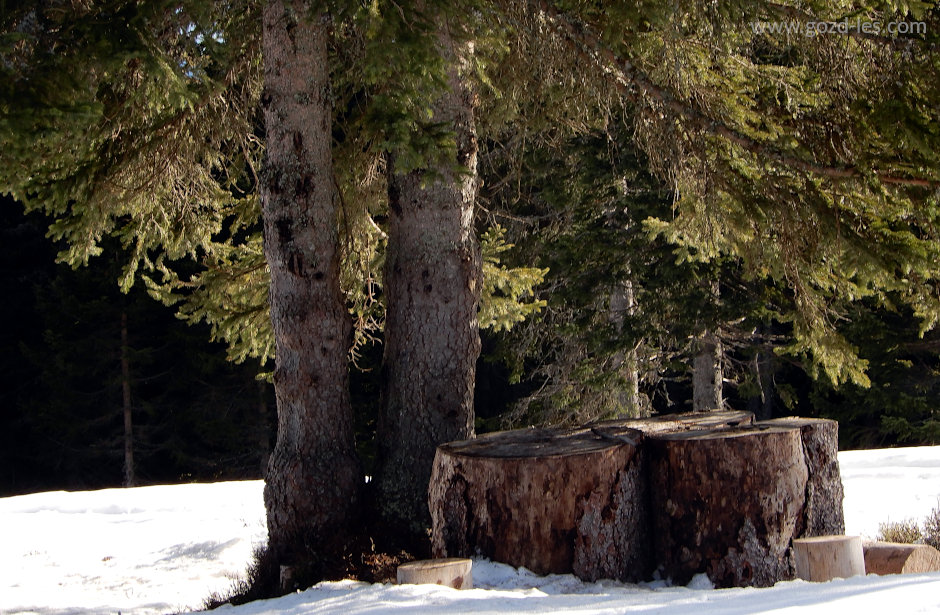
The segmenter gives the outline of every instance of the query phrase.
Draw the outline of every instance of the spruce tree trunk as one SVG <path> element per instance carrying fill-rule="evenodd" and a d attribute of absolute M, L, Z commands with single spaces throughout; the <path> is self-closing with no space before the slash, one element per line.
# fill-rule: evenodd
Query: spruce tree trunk
<path fill-rule="evenodd" d="M 642 404 L 639 388 L 639 378 L 637 345 L 628 350 L 616 353 L 613 358 L 614 365 L 623 379 L 624 385 L 620 390 L 615 392 L 618 407 L 617 416 L 624 418 L 638 418 L 648 414 L 647 408 Z M 634 316 L 636 309 L 636 302 L 632 280 L 624 280 L 616 284 L 611 294 L 609 310 L 611 322 L 622 330 L 626 315 Z"/>
<path fill-rule="evenodd" d="M 124 433 L 123 441 L 124 447 L 124 487 L 132 487 L 136 485 L 134 458 L 131 383 L 129 352 L 128 320 L 126 311 L 121 312 L 121 346 L 122 402 Z"/>
<path fill-rule="evenodd" d="M 719 410 L 723 407 L 723 396 L 722 392 L 723 380 L 723 373 L 721 361 L 721 346 L 716 336 L 710 331 L 706 331 L 698 340 L 699 348 L 693 362 L 693 412 L 699 412 Z"/>
<path fill-rule="evenodd" d="M 476 171 L 477 145 L 473 114 L 473 93 L 462 73 L 471 47 L 454 45 L 444 25 L 439 36 L 441 51 L 449 64 L 448 91 L 433 105 L 434 119 L 454 128 L 457 159 L 439 168 L 416 170 L 402 174 L 397 171 L 394 151 L 388 163 L 389 233 L 384 280 L 387 307 L 383 364 L 383 398 L 378 430 L 379 448 L 377 479 L 380 512 L 385 522 L 415 549 L 426 548 L 429 517 L 427 493 L 436 447 L 445 442 L 470 438 L 474 433 L 473 395 L 476 362 L 480 349 L 477 315 L 481 278 L 481 258 L 473 226 L 477 182 Z"/>
<path fill-rule="evenodd" d="M 275 388 L 278 416 L 277 440 L 269 462 L 264 493 L 270 548 L 280 566 L 310 563 L 311 555 L 339 544 L 356 510 L 361 480 L 354 444 L 346 358 L 351 340 L 351 325 L 339 281 L 338 235 L 336 225 L 337 202 L 332 173 L 330 75 L 328 59 L 329 19 L 311 14 L 312 2 L 273 0 L 266 4 L 263 13 L 264 94 L 263 99 L 267 146 L 261 185 L 265 255 L 270 271 L 270 311 L 276 342 Z"/>

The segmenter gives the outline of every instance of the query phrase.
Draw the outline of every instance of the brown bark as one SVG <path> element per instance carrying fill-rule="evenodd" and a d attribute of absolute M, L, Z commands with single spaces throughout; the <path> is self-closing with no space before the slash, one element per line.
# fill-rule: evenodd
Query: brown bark
<path fill-rule="evenodd" d="M 833 420 L 792 417 L 759 422 L 758 425 L 767 425 L 796 428 L 800 429 L 805 461 L 807 465 L 809 474 L 805 498 L 806 503 L 800 529 L 797 537 L 808 537 L 844 534 L 845 528 L 843 506 L 844 494 L 838 460 L 838 423 Z"/>
<path fill-rule="evenodd" d="M 715 431 L 693 431 L 652 436 L 646 441 L 649 446 L 655 557 L 665 576 L 680 584 L 685 584 L 697 573 L 706 573 L 717 586 L 768 586 L 794 575 L 790 544 L 801 521 L 808 476 L 799 429 L 792 428 L 747 426 Z"/>
<path fill-rule="evenodd" d="M 444 445 L 438 449 L 430 489 L 433 555 L 437 557 L 482 554 L 497 561 L 526 567 L 540 574 L 572 572 L 584 579 L 614 578 L 625 580 L 643 580 L 649 571 L 648 516 L 645 471 L 636 445 L 642 438 L 640 431 L 622 430 L 617 436 L 603 436 L 586 429 L 573 431 L 532 429 L 488 434 L 476 439 Z"/>
<path fill-rule="evenodd" d="M 328 541 L 336 541 L 354 518 L 361 478 L 354 445 L 346 359 L 351 339 L 351 325 L 339 282 L 339 260 L 336 222 L 337 200 L 332 181 L 330 74 L 328 59 L 329 19 L 311 15 L 312 2 L 272 0 L 263 9 L 264 107 L 267 147 L 260 187 L 265 236 L 264 249 L 270 272 L 270 311 L 276 342 L 275 388 L 278 416 L 277 440 L 269 462 L 264 494 L 270 547 L 280 565 L 302 564 Z"/>
<path fill-rule="evenodd" d="M 434 120 L 453 126 L 456 142 L 456 160 L 436 168 L 398 173 L 394 151 L 388 164 L 389 232 L 385 272 L 386 313 L 382 407 L 379 423 L 379 466 L 377 472 L 380 513 L 393 530 L 403 532 L 406 540 L 419 537 L 425 542 L 429 523 L 427 492 L 436 446 L 443 443 L 473 437 L 473 390 L 480 343 L 476 314 L 480 295 L 481 259 L 473 227 L 473 209 L 477 188 L 476 167 L 477 145 L 473 116 L 473 94 L 463 73 L 470 46 L 454 44 L 443 24 L 439 36 L 441 52 L 449 64 L 448 89 L 433 106 Z"/>

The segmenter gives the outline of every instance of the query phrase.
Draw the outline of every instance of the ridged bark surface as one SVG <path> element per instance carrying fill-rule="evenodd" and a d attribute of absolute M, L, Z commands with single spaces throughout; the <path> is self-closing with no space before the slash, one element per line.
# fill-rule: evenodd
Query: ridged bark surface
<path fill-rule="evenodd" d="M 496 561 L 525 567 L 539 574 L 571 573 L 588 580 L 611 578 L 629 581 L 645 580 L 650 572 L 649 518 L 646 472 L 638 447 L 643 435 L 634 430 L 620 429 L 615 436 L 588 430 L 543 430 L 531 429 L 488 434 L 472 440 L 447 444 L 438 449 L 430 489 L 431 513 L 433 521 L 432 554 L 437 557 L 483 555 Z"/>
<path fill-rule="evenodd" d="M 725 429 L 669 433 L 648 438 L 655 560 L 661 568 L 663 576 L 680 585 L 687 584 L 696 573 L 704 573 L 719 587 L 742 586 L 769 586 L 794 576 L 791 543 L 802 521 L 808 476 L 799 429 L 755 425 Z"/>
<path fill-rule="evenodd" d="M 326 541 L 335 540 L 353 517 L 360 484 L 360 471 L 355 454 L 348 385 L 347 356 L 352 328 L 339 283 L 338 239 L 336 227 L 337 199 L 332 178 L 330 76 L 328 56 L 329 21 L 324 17 L 309 17 L 311 3 L 273 0 L 266 4 L 263 15 L 264 91 L 263 99 L 267 146 L 261 186 L 265 240 L 264 248 L 271 275 L 270 297 L 271 317 L 276 340 L 276 367 L 274 376 L 278 415 L 278 437 L 269 461 L 265 490 L 269 543 L 281 565 L 295 564 Z"/>
<path fill-rule="evenodd" d="M 430 524 L 426 492 L 437 445 L 473 436 L 473 390 L 480 345 L 477 318 L 481 278 L 481 259 L 473 228 L 474 204 L 477 188 L 476 166 L 477 144 L 473 116 L 473 94 L 461 72 L 462 59 L 469 53 L 467 46 L 455 47 L 443 28 L 438 39 L 449 66 L 449 90 L 434 105 L 434 119 L 454 128 L 456 140 L 456 160 L 437 168 L 398 174 L 394 152 L 390 158 L 388 171 L 389 235 L 385 273 L 386 318 L 383 369 L 383 401 L 379 424 L 379 466 L 377 474 L 380 510 L 387 523 L 411 536 L 422 536 Z"/>

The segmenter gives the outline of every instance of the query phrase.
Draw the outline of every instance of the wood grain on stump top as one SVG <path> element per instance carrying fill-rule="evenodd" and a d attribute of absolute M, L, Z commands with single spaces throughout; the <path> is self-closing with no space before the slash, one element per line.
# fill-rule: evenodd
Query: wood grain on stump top
<path fill-rule="evenodd" d="M 753 424 L 754 418 L 753 413 L 742 411 L 713 411 L 709 412 L 695 412 L 663 415 L 639 419 L 618 419 L 596 422 L 590 426 L 596 429 L 623 428 L 635 429 L 650 435 L 672 432 L 713 429 L 724 429 Z"/>
<path fill-rule="evenodd" d="M 793 428 L 784 426 L 755 424 L 738 426 L 724 430 L 714 430 L 704 429 L 663 433 L 656 434 L 656 439 L 672 441 L 687 440 L 712 440 L 725 439 L 746 438 L 758 433 L 793 433 Z"/>
<path fill-rule="evenodd" d="M 595 453 L 624 443 L 634 445 L 642 436 L 640 431 L 629 429 L 619 429 L 615 432 L 604 433 L 589 429 L 572 430 L 554 429 L 537 429 L 533 428 L 489 433 L 473 439 L 449 443 L 440 446 L 439 450 L 449 455 L 467 457 L 505 459 L 543 459 Z"/>

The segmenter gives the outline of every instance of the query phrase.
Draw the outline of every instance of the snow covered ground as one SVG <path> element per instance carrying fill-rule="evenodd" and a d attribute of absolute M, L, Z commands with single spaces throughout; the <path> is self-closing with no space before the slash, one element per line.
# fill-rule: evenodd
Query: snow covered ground
<path fill-rule="evenodd" d="M 53 492 L 0 499 L 0 612 L 57 615 L 88 613 L 139 615 L 182 612 L 199 608 L 209 592 L 225 590 L 244 569 L 253 547 L 266 539 L 260 481 L 199 484 L 69 493 Z M 492 562 L 476 561 L 473 572 L 476 590 L 458 591 L 440 587 L 376 585 L 351 582 L 327 583 L 277 600 L 221 609 L 220 615 L 389 614 L 494 613 L 585 613 L 704 614 L 799 613 L 940 613 L 940 574 L 859 577 L 826 583 L 784 582 L 772 588 L 715 590 L 701 577 L 687 587 L 670 587 L 663 583 L 632 585 L 611 582 L 583 583 L 568 575 L 539 576 Z M 923 517 L 940 503 L 940 446 L 841 453 L 847 533 L 873 537 L 881 521 Z"/>

